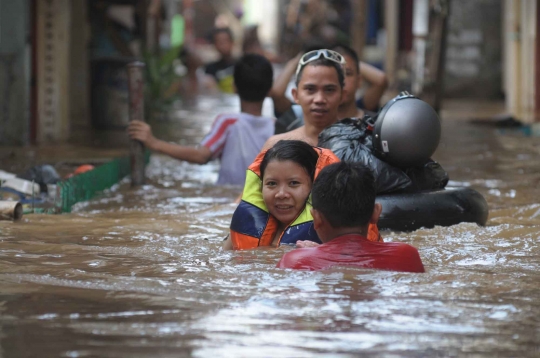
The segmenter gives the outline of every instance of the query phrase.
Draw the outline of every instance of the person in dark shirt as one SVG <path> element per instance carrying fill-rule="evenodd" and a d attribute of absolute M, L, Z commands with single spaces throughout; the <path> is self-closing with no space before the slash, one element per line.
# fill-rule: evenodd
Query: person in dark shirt
<path fill-rule="evenodd" d="M 220 59 L 205 66 L 205 73 L 212 79 L 215 84 L 222 92 L 229 93 L 234 93 L 234 88 L 233 79 L 235 59 L 234 59 L 232 54 L 234 43 L 233 34 L 229 28 L 215 28 L 212 33 L 212 38 L 215 48 L 220 55 Z"/>
<path fill-rule="evenodd" d="M 344 97 L 339 109 L 339 119 L 355 117 L 362 118 L 365 114 L 374 116 L 379 109 L 379 103 L 388 85 L 385 73 L 374 67 L 364 62 L 360 61 L 356 52 L 351 48 L 342 44 L 333 49 L 345 57 L 346 64 L 344 65 L 345 79 Z M 362 87 L 362 81 L 367 81 L 369 85 L 361 98 L 356 101 L 356 95 L 357 89 Z"/>
<path fill-rule="evenodd" d="M 424 272 L 424 268 L 417 249 L 404 243 L 389 243 L 369 241 L 366 237 L 369 224 L 376 224 L 382 210 L 381 204 L 375 202 L 376 191 L 374 178 L 369 168 L 360 163 L 340 162 L 328 166 L 322 169 L 312 187 L 312 206 L 313 226 L 323 244 L 319 245 L 312 243 L 308 246 L 288 252 L 282 258 L 277 265 L 278 268 L 287 268 L 305 270 L 321 270 L 336 266 L 347 266 L 408 272 Z"/>

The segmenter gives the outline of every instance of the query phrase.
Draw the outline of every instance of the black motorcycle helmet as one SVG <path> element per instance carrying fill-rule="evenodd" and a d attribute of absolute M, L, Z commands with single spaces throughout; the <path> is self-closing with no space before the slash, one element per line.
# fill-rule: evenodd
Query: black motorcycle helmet
<path fill-rule="evenodd" d="M 440 120 L 436 112 L 430 105 L 407 92 L 403 92 L 388 102 L 380 111 L 374 124 L 373 137 L 373 148 L 377 157 L 397 167 L 406 168 L 404 167 L 420 166 L 426 163 L 436 150 L 440 140 L 441 132 Z"/>

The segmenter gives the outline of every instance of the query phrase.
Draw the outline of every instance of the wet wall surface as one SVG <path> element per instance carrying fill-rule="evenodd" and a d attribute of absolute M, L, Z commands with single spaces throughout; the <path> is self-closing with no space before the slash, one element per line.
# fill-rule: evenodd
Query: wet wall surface
<path fill-rule="evenodd" d="M 213 186 L 219 163 L 202 166 L 186 164 L 161 156 L 153 156 L 147 170 L 148 184 L 133 190 L 125 181 L 90 202 L 78 204 L 73 213 L 55 216 L 26 215 L 20 223 L 0 222 L 0 351 L 2 356 L 127 357 L 244 357 L 259 356 L 308 357 L 316 355 L 335 357 L 379 356 L 383 357 L 492 356 L 535 357 L 540 354 L 540 190 L 540 138 L 526 137 L 511 131 L 502 136 L 494 127 L 471 125 L 448 110 L 443 113 L 443 139 L 435 157 L 449 173 L 453 186 L 470 186 L 484 195 L 491 209 L 487 227 L 469 224 L 418 230 L 411 233 L 384 232 L 385 241 L 406 242 L 418 248 L 427 271 L 424 275 L 343 268 L 320 272 L 287 271 L 274 268 L 286 248 L 233 252 L 220 249 L 235 207 L 231 202 L 238 194 L 239 188 Z M 164 138 L 195 145 L 210 127 L 215 113 L 236 108 L 229 102 L 207 98 L 194 109 L 178 109 L 171 121 L 154 123 L 155 132 Z"/>

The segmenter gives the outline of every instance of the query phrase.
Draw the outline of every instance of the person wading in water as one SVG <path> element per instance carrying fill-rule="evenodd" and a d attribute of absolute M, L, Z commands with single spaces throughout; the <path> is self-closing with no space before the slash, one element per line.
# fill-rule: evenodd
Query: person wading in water
<path fill-rule="evenodd" d="M 338 118 L 338 109 L 343 97 L 344 79 L 343 67 L 345 63 L 344 57 L 333 50 L 323 49 L 306 53 L 300 58 L 296 73 L 296 88 L 292 92 L 295 102 L 301 106 L 304 116 L 304 125 L 292 131 L 270 137 L 261 150 L 269 149 L 280 140 L 302 140 L 315 147 L 318 142 L 318 136 L 323 129 L 336 122 Z"/>

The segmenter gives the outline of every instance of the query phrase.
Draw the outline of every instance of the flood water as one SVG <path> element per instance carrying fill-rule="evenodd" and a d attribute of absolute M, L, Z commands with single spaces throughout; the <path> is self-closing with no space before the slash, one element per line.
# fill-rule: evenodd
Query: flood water
<path fill-rule="evenodd" d="M 467 114 L 443 111 L 443 139 L 435 157 L 449 173 L 452 186 L 470 186 L 483 194 L 490 205 L 490 218 L 486 228 L 467 223 L 445 228 L 424 229 L 411 233 L 383 233 L 386 241 L 406 242 L 418 248 L 427 272 L 418 274 L 352 269 L 337 269 L 321 272 L 285 271 L 274 267 L 287 248 L 233 252 L 223 251 L 220 244 L 227 233 L 238 189 L 213 186 L 219 164 L 197 166 L 154 155 L 147 170 L 148 184 L 133 191 L 125 181 L 91 202 L 76 205 L 74 213 L 54 216 L 26 215 L 20 223 L 0 222 L 0 356 L 79 357 L 249 357 L 254 356 L 273 357 L 356 357 L 360 355 L 388 357 L 498 356 L 535 357 L 540 356 L 540 138 L 523 137 L 519 132 L 502 135 L 493 127 L 468 124 L 463 117 L 479 115 L 471 110 Z M 195 145 L 209 128 L 216 112 L 237 109 L 231 100 L 204 98 L 195 109 L 178 109 L 171 120 L 153 125 L 160 137 Z"/>

